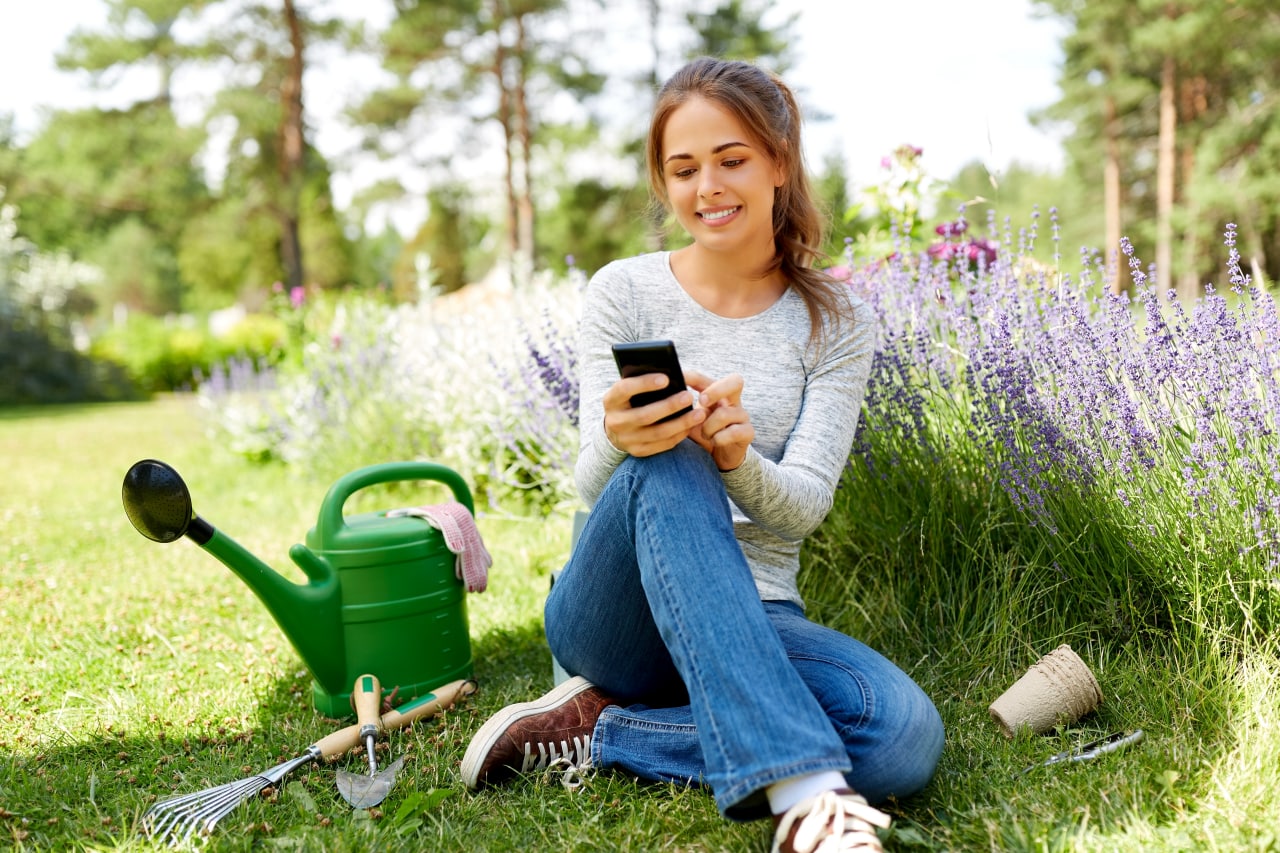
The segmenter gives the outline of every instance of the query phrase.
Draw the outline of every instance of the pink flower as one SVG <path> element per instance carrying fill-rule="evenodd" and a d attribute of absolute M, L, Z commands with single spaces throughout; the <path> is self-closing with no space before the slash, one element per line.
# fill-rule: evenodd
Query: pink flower
<path fill-rule="evenodd" d="M 827 268 L 825 272 L 835 280 L 848 283 L 852 279 L 853 271 L 851 267 L 847 265 L 840 265 Z"/>
<path fill-rule="evenodd" d="M 294 286 L 289 291 L 289 298 L 291 306 L 296 309 L 301 308 L 305 300 L 305 289 L 301 286 Z"/>
<path fill-rule="evenodd" d="M 967 222 L 962 219 L 952 222 L 948 222 L 940 224 L 935 228 L 935 233 L 943 237 L 948 238 L 956 237 L 967 232 Z"/>
<path fill-rule="evenodd" d="M 997 257 L 997 245 L 989 240 L 971 240 L 966 247 L 968 259 L 975 264 L 981 262 L 984 266 L 989 266 L 994 263 Z"/>
<path fill-rule="evenodd" d="M 956 254 L 959 247 L 956 244 L 948 242 L 941 242 L 930 245 L 927 250 L 928 257 L 937 260 L 950 261 Z"/>

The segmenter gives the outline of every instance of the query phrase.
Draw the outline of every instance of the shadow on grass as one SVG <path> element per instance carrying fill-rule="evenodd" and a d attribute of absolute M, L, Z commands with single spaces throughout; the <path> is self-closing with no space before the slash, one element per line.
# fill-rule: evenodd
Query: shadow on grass
<path fill-rule="evenodd" d="M 248 778 L 299 754 L 323 736 L 355 721 L 326 719 L 311 706 L 311 678 L 306 674 L 263 683 L 248 724 L 219 725 L 216 714 L 185 726 L 151 715 L 146 735 L 100 728 L 82 734 L 68 728 L 65 739 L 31 753 L 0 743 L 0 837 L 13 839 L 17 848 L 56 849 L 142 842 L 137 830 L 142 815 L 154 801 L 211 789 Z M 397 778 L 396 787 L 406 791 L 457 788 L 457 769 L 468 739 L 491 713 L 506 704 L 531 698 L 552 686 L 551 660 L 539 621 L 492 630 L 472 640 L 478 692 L 441 717 L 417 722 L 410 730 L 390 734 L 379 746 L 380 751 L 418 755 Z M 258 838 L 349 817 L 352 811 L 336 792 L 336 766 L 363 769 L 356 756 L 342 764 L 304 765 L 284 780 L 290 797 L 250 796 L 219 824 L 217 847 L 230 849 Z M 397 803 L 394 790 L 388 804 Z"/>

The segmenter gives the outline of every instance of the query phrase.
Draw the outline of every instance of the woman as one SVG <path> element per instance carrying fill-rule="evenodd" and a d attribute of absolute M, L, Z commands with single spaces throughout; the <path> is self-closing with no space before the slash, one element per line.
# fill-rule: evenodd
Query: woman
<path fill-rule="evenodd" d="M 648 172 L 653 191 L 693 240 L 687 247 L 614 262 L 596 273 L 588 287 L 579 337 L 581 444 L 575 479 L 591 512 L 578 544 L 546 601 L 545 623 L 550 648 L 571 678 L 540 699 L 507 707 L 487 722 L 472 741 L 462 763 L 463 780 L 472 789 L 551 765 L 622 769 L 641 778 L 709 786 L 722 813 L 733 820 L 774 815 L 774 850 L 816 850 L 823 842 L 879 851 L 875 827 L 890 823 L 870 802 L 909 795 L 929 782 L 941 753 L 944 730 L 934 705 L 908 676 L 865 644 L 807 620 L 796 584 L 801 542 L 824 518 L 850 451 L 874 349 L 874 317 L 867 306 L 813 266 L 823 230 L 803 167 L 799 111 L 792 92 L 777 78 L 750 64 L 702 58 L 677 71 L 658 96 L 648 138 Z M 634 409 L 631 396 L 666 385 L 658 374 L 619 379 L 610 344 L 663 338 L 675 341 L 689 389 Z"/>

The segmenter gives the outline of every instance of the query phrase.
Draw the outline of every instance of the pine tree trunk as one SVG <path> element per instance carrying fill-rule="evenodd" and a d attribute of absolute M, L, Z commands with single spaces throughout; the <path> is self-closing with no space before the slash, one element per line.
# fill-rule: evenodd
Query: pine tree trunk
<path fill-rule="evenodd" d="M 1121 180 L 1118 119 L 1114 97 L 1109 94 L 1104 101 L 1105 127 L 1104 197 L 1106 256 L 1110 290 L 1114 295 L 1124 292 L 1126 279 L 1121 274 L 1121 266 L 1119 258 L 1121 234 Z"/>
<path fill-rule="evenodd" d="M 1180 243 L 1180 268 L 1176 278 L 1179 297 L 1187 302 L 1199 298 L 1203 292 L 1203 284 L 1200 279 L 1201 257 L 1200 209 L 1197 196 L 1184 190 L 1181 201 L 1187 208 L 1184 219 L 1185 224 Z M 1202 123 L 1202 117 L 1208 109 L 1208 81 L 1202 74 L 1181 81 L 1178 117 L 1184 128 Z M 1196 147 L 1184 132 L 1180 155 L 1179 172 L 1185 187 L 1189 184 L 1195 172 Z"/>
<path fill-rule="evenodd" d="M 1187 224 L 1182 234 L 1180 246 L 1181 250 L 1180 269 L 1176 278 L 1179 297 L 1184 301 L 1196 300 L 1202 294 L 1202 285 L 1198 273 L 1201 249 L 1199 244 L 1200 208 L 1194 195 L 1184 194 L 1184 204 L 1187 208 L 1185 220 Z M 1194 170 L 1194 150 L 1187 145 L 1182 152 L 1181 172 L 1184 181 L 1188 181 Z"/>
<path fill-rule="evenodd" d="M 652 60 L 649 77 L 651 89 L 650 96 L 656 101 L 660 85 L 661 49 L 660 21 L 661 11 L 661 0 L 649 0 L 649 19 Z M 664 216 L 661 206 L 655 204 L 649 219 L 649 241 L 651 250 L 662 250 L 666 248 L 667 238 L 664 227 Z M 647 170 L 642 172 L 642 176 L 647 176 Z"/>
<path fill-rule="evenodd" d="M 1162 295 L 1173 285 L 1172 254 L 1172 218 L 1175 195 L 1177 110 L 1175 97 L 1176 89 L 1176 66 L 1173 56 L 1167 56 L 1163 61 L 1159 99 L 1159 115 L 1157 175 L 1156 271 L 1157 289 Z"/>
<path fill-rule="evenodd" d="M 499 90 L 498 118 L 503 131 L 505 168 L 504 177 L 506 233 L 508 260 L 514 267 L 519 250 L 517 225 L 518 221 L 513 150 L 514 145 L 511 94 L 506 72 L 507 51 L 500 41 L 496 50 L 493 70 Z"/>
<path fill-rule="evenodd" d="M 291 50 L 280 89 L 282 109 L 282 122 L 279 135 L 281 192 L 283 196 L 278 203 L 281 228 L 281 259 L 290 289 L 303 287 L 305 280 L 299 224 L 305 149 L 302 88 L 304 66 L 304 42 L 301 25 L 293 0 L 284 0 L 284 12 Z"/>
<path fill-rule="evenodd" d="M 528 59 L 524 15 L 517 15 L 515 19 L 516 31 L 515 59 L 516 63 L 515 103 L 516 136 L 518 144 L 522 175 L 522 182 L 518 185 L 517 207 L 518 249 L 522 281 L 532 273 L 535 252 L 535 210 L 532 197 L 533 188 L 531 156 L 532 140 L 531 121 L 527 101 L 528 76 L 527 71 Z"/>

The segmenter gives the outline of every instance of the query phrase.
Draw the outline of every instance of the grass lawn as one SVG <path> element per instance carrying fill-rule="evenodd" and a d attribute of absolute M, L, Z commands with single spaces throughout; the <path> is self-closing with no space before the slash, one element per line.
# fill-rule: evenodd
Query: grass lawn
<path fill-rule="evenodd" d="M 138 458 L 163 458 L 184 475 L 199 514 L 285 575 L 300 579 L 286 552 L 313 524 L 328 482 L 310 481 L 280 467 L 254 467 L 209 444 L 192 402 L 180 397 L 149 403 L 0 412 L 5 484 L 0 496 L 0 618 L 7 631 L 0 657 L 0 836 L 16 849 L 149 849 L 135 826 L 150 802 L 250 776 L 298 753 L 338 725 L 312 709 L 308 673 L 249 587 L 190 540 L 160 545 L 137 535 L 124 515 L 119 494 L 124 471 Z M 1165 633 L 1099 640 L 1086 631 L 1036 635 L 1034 621 L 1007 616 L 1035 611 L 1037 592 L 1012 580 L 1016 568 L 995 565 L 986 580 L 955 576 L 903 615 L 890 566 L 858 566 L 849 578 L 810 583 L 815 616 L 869 639 L 920 680 L 942 710 L 950 737 L 938 775 L 924 794 L 890 807 L 897 819 L 888 850 L 1280 850 L 1280 667 L 1272 653 L 1232 648 L 1177 621 Z M 574 794 L 549 777 L 474 795 L 462 790 L 456 771 L 468 738 L 495 709 L 545 691 L 553 678 L 539 620 L 549 576 L 568 550 L 570 520 L 528 521 L 485 517 L 480 526 L 494 559 L 489 591 L 467 600 L 479 692 L 455 710 L 388 738 L 387 755 L 407 755 L 407 765 L 379 811 L 353 811 L 337 794 L 332 765 L 296 771 L 274 798 L 254 798 L 224 820 L 208 845 L 214 850 L 766 851 L 768 828 L 722 821 L 707 794 L 600 773 Z M 1006 739 L 987 716 L 987 706 L 1039 656 L 1063 641 L 1070 641 L 1096 672 L 1106 698 L 1097 713 L 1055 734 Z M 1136 728 L 1147 732 L 1143 744 L 1090 762 L 1043 767 L 1015 778 L 1021 768 L 1109 731 Z"/>

